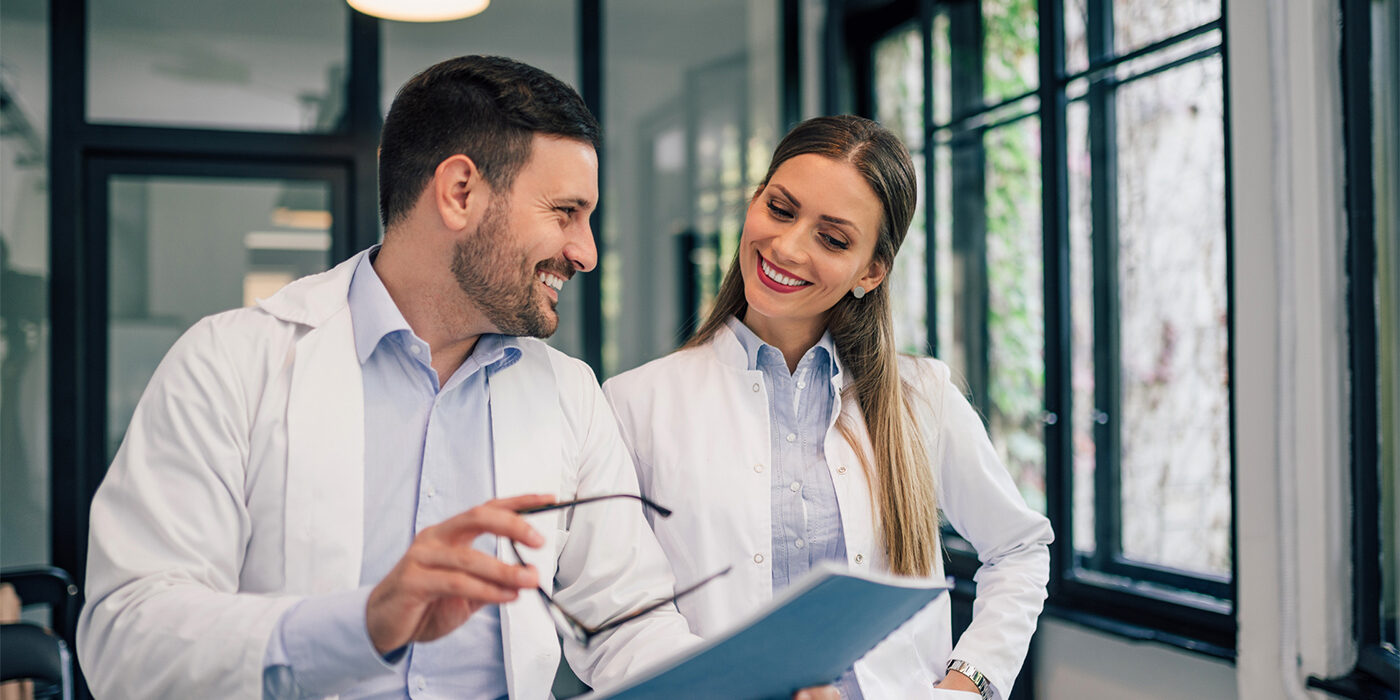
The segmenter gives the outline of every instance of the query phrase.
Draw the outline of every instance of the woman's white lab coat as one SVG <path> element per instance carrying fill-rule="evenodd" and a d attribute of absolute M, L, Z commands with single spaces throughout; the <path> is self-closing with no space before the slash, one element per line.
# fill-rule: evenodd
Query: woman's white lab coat
<path fill-rule="evenodd" d="M 748 370 L 745 350 L 731 330 L 722 326 L 710 344 L 677 352 L 607 381 L 604 386 L 631 450 L 643 493 L 675 511 L 673 517 L 653 519 L 653 526 L 682 586 L 732 564 L 734 571 L 679 601 L 679 609 L 702 638 L 726 629 L 771 598 L 770 428 L 767 391 L 761 371 Z M 1046 594 L 1051 529 L 1047 520 L 1027 507 L 990 443 L 980 419 L 950 379 L 949 367 L 935 359 L 901 359 L 901 376 L 918 390 L 926 416 L 923 437 L 934 473 L 938 503 L 946 520 L 976 548 L 982 564 L 976 575 L 978 591 L 971 625 L 953 648 L 947 595 L 928 606 L 855 664 L 857 677 L 867 699 L 931 697 L 950 657 L 966 661 L 985 673 L 999 695 L 1008 692 L 1022 663 Z M 886 571 L 887 567 L 865 474 L 855 453 L 834 424 L 841 413 L 859 428 L 865 451 L 870 447 L 856 400 L 840 398 L 846 375 L 837 357 L 836 402 L 823 445 L 840 510 L 849 566 L 855 571 Z"/>
<path fill-rule="evenodd" d="M 178 341 L 152 378 L 92 507 L 85 605 L 78 633 L 79 659 L 98 697 L 261 698 L 264 654 L 279 615 L 302 597 L 358 587 L 364 528 L 375 524 L 363 511 L 364 424 L 361 370 L 354 347 L 346 293 L 358 255 L 335 269 L 294 283 L 258 306 L 204 318 Z M 635 476 L 607 405 L 588 367 L 532 339 L 521 339 L 521 361 L 492 378 L 490 397 L 497 494 L 554 493 L 562 497 L 636 491 Z M 538 550 L 521 549 L 563 605 L 586 620 L 601 620 L 671 594 L 674 580 L 638 507 L 601 504 L 577 509 L 568 522 L 562 512 L 531 517 L 548 544 Z M 556 630 L 538 596 L 526 594 L 500 611 L 510 697 L 546 698 L 560 657 Z M 693 640 L 675 610 L 664 610 L 584 649 L 568 644 L 570 663 L 584 680 L 605 684 Z M 497 556 L 509 561 L 504 538 Z"/>

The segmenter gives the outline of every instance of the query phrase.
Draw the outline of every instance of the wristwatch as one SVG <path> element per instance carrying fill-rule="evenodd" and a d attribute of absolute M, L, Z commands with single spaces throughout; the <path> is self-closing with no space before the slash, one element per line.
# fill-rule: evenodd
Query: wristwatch
<path fill-rule="evenodd" d="M 956 671 L 970 679 L 977 687 L 980 694 L 983 700 L 992 700 L 992 688 L 987 678 L 975 667 L 965 661 L 954 659 L 948 661 L 947 671 Z"/>

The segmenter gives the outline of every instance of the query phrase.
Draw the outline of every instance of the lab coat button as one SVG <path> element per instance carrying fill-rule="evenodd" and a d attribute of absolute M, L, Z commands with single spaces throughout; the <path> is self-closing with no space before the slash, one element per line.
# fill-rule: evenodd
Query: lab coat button
<path fill-rule="evenodd" d="M 854 558 L 855 563 L 859 564 L 863 562 L 863 555 L 860 554 L 856 554 Z"/>
<path fill-rule="evenodd" d="M 752 386 L 752 391 L 756 393 L 760 391 L 760 384 L 755 382 Z"/>
<path fill-rule="evenodd" d="M 764 464 L 760 463 L 756 463 L 753 468 L 756 473 L 763 473 L 765 468 Z"/>
<path fill-rule="evenodd" d="M 799 481 L 795 481 L 790 484 L 790 490 L 795 493 L 801 491 L 801 485 Z"/>
<path fill-rule="evenodd" d="M 761 564 L 764 560 L 764 556 L 760 553 L 754 555 L 753 559 L 756 564 Z"/>
<path fill-rule="evenodd" d="M 845 474 L 847 470 L 846 466 L 844 465 L 840 465 L 837 469 L 837 473 L 840 474 Z"/>

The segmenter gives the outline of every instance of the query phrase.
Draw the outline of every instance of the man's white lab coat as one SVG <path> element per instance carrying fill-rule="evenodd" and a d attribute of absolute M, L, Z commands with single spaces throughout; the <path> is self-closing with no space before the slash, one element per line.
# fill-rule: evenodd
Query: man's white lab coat
<path fill-rule="evenodd" d="M 709 344 L 677 352 L 609 380 L 603 385 L 631 449 L 643 494 L 676 511 L 669 519 L 654 518 L 654 528 L 682 586 L 731 564 L 734 572 L 677 601 L 695 633 L 705 638 L 728 628 L 772 598 L 769 400 L 762 372 L 748 369 L 746 352 L 731 329 L 722 326 Z M 945 595 L 919 612 L 854 666 L 866 698 L 931 698 L 951 656 L 975 665 L 1002 692 L 1008 691 L 1024 658 L 1045 596 L 1052 534 L 1048 520 L 1028 508 L 996 454 L 975 411 L 950 380 L 950 368 L 935 359 L 901 358 L 901 377 L 916 390 L 939 508 L 948 522 L 976 548 L 981 562 L 973 621 L 954 649 L 951 638 L 949 599 Z M 857 401 L 840 397 L 848 375 L 837 357 L 838 374 L 832 379 L 837 398 L 823 444 L 838 501 L 849 566 L 854 572 L 888 570 L 867 480 L 853 449 L 835 425 L 839 414 L 857 428 L 863 450 L 869 453 L 869 439 Z M 934 576 L 943 576 L 941 556 Z"/>
<path fill-rule="evenodd" d="M 364 426 L 361 369 L 354 349 L 347 293 L 358 255 L 330 271 L 297 281 L 257 307 L 227 312 L 201 320 L 177 342 L 153 376 L 92 507 L 86 594 L 78 632 L 79 658 L 97 697 L 261 697 L 264 654 L 279 616 L 302 597 L 358 587 L 365 527 L 375 527 L 374 516 L 364 511 Z M 521 339 L 522 359 L 491 380 L 490 396 L 497 496 L 550 492 L 562 498 L 637 491 L 636 479 L 613 417 L 588 367 L 532 339 Z M 601 621 L 673 594 L 672 574 L 635 501 L 616 501 L 530 517 L 547 542 L 540 550 L 520 549 L 564 607 L 588 622 Z M 693 641 L 682 618 L 669 606 L 583 648 L 567 644 L 571 665 L 584 681 L 604 685 Z M 547 698 L 559 657 L 556 630 L 539 596 L 527 592 L 500 609 L 509 692 L 512 698 Z M 501 538 L 498 557 L 513 560 Z"/>

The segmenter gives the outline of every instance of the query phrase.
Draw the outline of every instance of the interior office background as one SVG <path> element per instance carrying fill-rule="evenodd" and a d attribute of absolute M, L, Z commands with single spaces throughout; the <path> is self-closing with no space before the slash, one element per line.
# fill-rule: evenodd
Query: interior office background
<path fill-rule="evenodd" d="M 941 356 L 957 370 L 1027 500 L 1056 524 L 1051 596 L 1018 692 L 1022 697 L 1211 698 L 1323 697 L 1365 677 L 1395 675 L 1397 358 L 1400 4 L 1397 0 L 706 0 L 499 0 L 473 19 L 424 25 L 372 20 L 333 0 L 180 3 L 164 0 L 5 0 L 0 10 L 0 221 L 4 247 L 0 329 L 1 567 L 59 565 L 81 579 L 88 503 L 155 363 L 194 319 L 265 296 L 376 241 L 374 153 L 379 122 L 398 85 L 431 62 L 466 53 L 504 54 L 541 67 L 579 88 L 604 125 L 601 208 L 594 222 L 602 264 L 567 287 L 554 344 L 609 376 L 672 350 L 704 313 L 737 241 L 746 201 L 784 130 L 806 116 L 853 111 L 879 119 L 907 140 L 921 173 L 920 209 L 894 276 L 901 348 Z M 945 549 L 964 596 L 976 558 L 950 534 Z"/>

